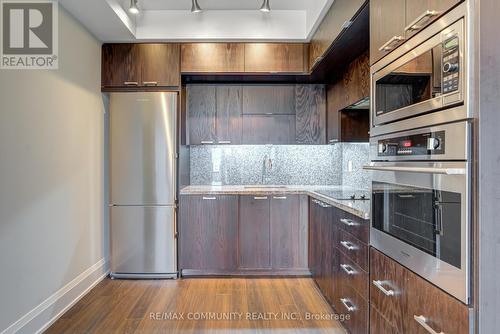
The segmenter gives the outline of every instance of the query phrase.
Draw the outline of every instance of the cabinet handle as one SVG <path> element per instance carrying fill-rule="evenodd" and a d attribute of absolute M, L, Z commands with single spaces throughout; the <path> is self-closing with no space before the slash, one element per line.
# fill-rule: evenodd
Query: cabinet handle
<path fill-rule="evenodd" d="M 231 144 L 231 141 L 218 141 L 219 144 Z"/>
<path fill-rule="evenodd" d="M 347 249 L 351 251 L 354 250 L 358 249 L 359 248 L 352 243 L 348 241 L 341 241 L 342 246 Z"/>
<path fill-rule="evenodd" d="M 379 280 L 374 280 L 373 283 L 375 286 L 387 296 L 394 296 L 395 294 L 396 293 L 392 290 L 388 290 L 383 287 L 384 282 Z"/>
<path fill-rule="evenodd" d="M 269 198 L 266 196 L 260 197 L 256 196 L 255 198 L 254 196 L 254 200 L 266 200 Z"/>
<path fill-rule="evenodd" d="M 418 23 L 419 23 L 425 19 L 434 17 L 439 15 L 441 13 L 440 12 L 433 10 L 427 10 L 419 16 L 412 22 L 409 25 L 405 27 L 404 31 L 407 32 L 417 31 L 423 28 L 423 26 L 419 26 Z"/>
<path fill-rule="evenodd" d="M 342 264 L 340 265 L 343 270 L 349 275 L 355 275 L 357 272 L 350 266 L 346 264 Z"/>
<path fill-rule="evenodd" d="M 137 86 L 139 85 L 138 82 L 129 81 L 125 81 L 124 84 L 124 85 L 131 86 Z"/>
<path fill-rule="evenodd" d="M 406 39 L 402 36 L 394 36 L 390 39 L 384 44 L 379 48 L 379 51 L 390 51 L 392 50 L 403 41 Z"/>
<path fill-rule="evenodd" d="M 352 312 L 356 310 L 356 308 L 349 300 L 345 298 L 341 298 L 340 300 L 345 307 L 349 312 Z M 350 304 L 352 305 L 348 305 L 348 303 Z"/>
<path fill-rule="evenodd" d="M 214 197 L 203 197 L 203 200 L 215 200 L 218 198 Z"/>
<path fill-rule="evenodd" d="M 339 139 L 331 139 L 327 142 L 329 143 L 332 144 L 330 143 L 335 143 L 339 142 Z"/>
<path fill-rule="evenodd" d="M 415 315 L 414 316 L 414 320 L 418 323 L 428 332 L 432 334 L 446 334 L 443 332 L 438 332 L 436 331 L 431 327 L 427 324 L 427 319 L 422 315 L 419 316 Z"/>
<path fill-rule="evenodd" d="M 143 82 L 143 85 L 148 86 L 157 86 L 158 84 L 158 82 L 154 81 L 147 81 Z"/>
<path fill-rule="evenodd" d="M 346 225 L 349 226 L 356 226 L 360 224 L 353 221 L 354 220 L 348 219 L 343 218 L 339 220 L 341 221 L 339 222 L 341 222 Z"/>
<path fill-rule="evenodd" d="M 273 199 L 280 200 L 285 200 L 288 198 L 285 196 L 273 196 Z"/>
<path fill-rule="evenodd" d="M 214 141 L 201 141 L 201 144 L 214 144 Z"/>

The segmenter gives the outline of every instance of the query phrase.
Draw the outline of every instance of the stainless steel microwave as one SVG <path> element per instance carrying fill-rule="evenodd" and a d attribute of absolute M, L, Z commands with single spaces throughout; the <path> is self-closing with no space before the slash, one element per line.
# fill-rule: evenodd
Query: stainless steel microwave
<path fill-rule="evenodd" d="M 429 29 L 424 30 L 416 37 L 400 47 L 390 59 L 385 60 L 372 71 L 372 126 L 375 127 L 424 114 L 435 112 L 458 105 L 464 104 L 467 78 L 466 61 L 464 50 L 466 46 L 465 35 L 465 19 L 461 18 L 443 27 L 446 18 L 437 22 Z M 440 29 L 436 34 L 436 27 Z"/>

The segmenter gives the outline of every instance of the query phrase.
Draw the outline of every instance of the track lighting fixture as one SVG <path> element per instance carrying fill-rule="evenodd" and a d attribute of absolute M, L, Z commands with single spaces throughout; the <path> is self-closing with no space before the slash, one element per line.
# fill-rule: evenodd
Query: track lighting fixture
<path fill-rule="evenodd" d="M 265 12 L 269 12 L 271 11 L 270 4 L 270 0 L 263 0 L 263 3 L 260 9 L 260 11 Z"/>
<path fill-rule="evenodd" d="M 130 3 L 129 12 L 134 15 L 139 13 L 139 9 L 137 5 L 138 1 L 139 0 L 130 0 Z"/>
<path fill-rule="evenodd" d="M 192 0 L 192 5 L 191 12 L 194 13 L 202 12 L 202 8 L 199 6 L 198 1 L 199 0 Z"/>

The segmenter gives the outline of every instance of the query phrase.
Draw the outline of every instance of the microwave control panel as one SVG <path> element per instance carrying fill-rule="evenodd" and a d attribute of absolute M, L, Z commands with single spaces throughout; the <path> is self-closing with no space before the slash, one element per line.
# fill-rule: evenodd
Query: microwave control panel
<path fill-rule="evenodd" d="M 445 152 L 445 131 L 440 131 L 432 133 L 432 132 L 385 139 L 378 141 L 378 157 L 413 156 L 426 156 L 444 154 Z"/>
<path fill-rule="evenodd" d="M 445 94 L 459 90 L 460 59 L 459 48 L 459 40 L 457 36 L 453 36 L 455 37 L 450 38 L 443 42 L 442 53 L 442 66 L 443 93 Z"/>

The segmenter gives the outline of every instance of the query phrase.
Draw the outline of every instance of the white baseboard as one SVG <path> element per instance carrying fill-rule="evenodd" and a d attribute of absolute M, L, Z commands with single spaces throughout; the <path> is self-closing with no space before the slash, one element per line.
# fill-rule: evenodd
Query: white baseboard
<path fill-rule="evenodd" d="M 60 317 L 103 279 L 109 274 L 108 265 L 104 258 L 86 270 L 66 285 L 22 317 L 3 331 L 0 334 L 25 334 L 41 333 L 47 329 Z"/>

